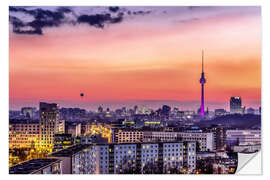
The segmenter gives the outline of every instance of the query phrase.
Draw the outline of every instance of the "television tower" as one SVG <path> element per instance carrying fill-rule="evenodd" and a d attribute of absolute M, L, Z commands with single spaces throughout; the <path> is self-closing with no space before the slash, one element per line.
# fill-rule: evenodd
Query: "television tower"
<path fill-rule="evenodd" d="M 202 49 L 202 71 L 200 80 L 201 88 L 201 116 L 205 117 L 203 116 L 205 115 L 204 108 L 204 85 L 206 82 L 206 80 L 204 76 L 204 52 Z"/>

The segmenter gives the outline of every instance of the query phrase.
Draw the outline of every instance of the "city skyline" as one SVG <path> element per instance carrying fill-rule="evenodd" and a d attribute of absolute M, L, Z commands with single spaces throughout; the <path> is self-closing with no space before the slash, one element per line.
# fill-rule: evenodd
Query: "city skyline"
<path fill-rule="evenodd" d="M 79 21 L 73 25 L 69 23 L 52 26 L 45 26 L 40 29 L 42 34 L 26 32 L 28 27 L 14 30 L 14 21 L 10 21 L 10 109 L 17 109 L 23 106 L 36 106 L 40 100 L 59 103 L 62 107 L 79 106 L 83 108 L 97 104 L 116 104 L 123 101 L 129 104 L 136 102 L 152 101 L 164 103 L 168 101 L 174 104 L 182 103 L 182 109 L 200 108 L 200 86 L 198 82 L 201 65 L 200 53 L 202 48 L 205 49 L 207 85 L 205 89 L 205 107 L 213 108 L 214 107 L 228 109 L 228 101 L 231 96 L 242 96 L 244 106 L 257 108 L 260 106 L 261 92 L 260 62 L 261 54 L 261 24 L 259 7 L 121 7 L 114 9 L 106 7 L 93 8 L 85 7 L 68 7 L 72 12 L 80 15 L 87 14 L 87 17 L 110 13 L 112 18 L 100 24 L 92 24 L 88 21 Z M 24 7 L 11 10 L 10 16 L 19 18 L 23 21 L 27 22 L 31 21 L 30 12 L 34 12 L 38 8 Z M 41 9 L 59 13 L 61 11 L 56 7 L 38 7 Z M 85 93 L 84 97 L 80 98 L 80 93 Z M 125 13 L 122 16 L 116 13 Z M 68 14 L 70 20 L 73 16 Z"/>
<path fill-rule="evenodd" d="M 82 102 L 79 103 L 75 102 L 74 103 L 61 101 L 46 101 L 49 103 L 55 103 L 59 104 L 60 108 L 78 108 L 85 109 L 89 111 L 96 111 L 100 105 L 104 108 L 108 108 L 113 111 L 120 108 L 124 107 L 133 109 L 136 105 L 140 108 L 144 107 L 156 110 L 162 107 L 162 105 L 167 105 L 173 108 L 179 108 L 179 110 L 184 110 L 197 111 L 200 107 L 200 101 L 189 101 L 185 102 L 181 101 L 165 100 L 143 100 L 139 101 L 133 100 L 128 100 L 126 101 L 114 101 L 92 102 L 88 103 Z M 222 102 L 218 103 L 214 102 L 206 102 L 207 104 L 205 111 L 206 111 L 208 107 L 210 111 L 214 111 L 216 109 L 224 109 L 228 111 L 229 113 L 230 109 L 230 105 L 229 98 L 227 102 Z M 44 101 L 39 101 L 41 102 L 34 102 L 23 104 L 23 103 L 10 110 L 20 111 L 22 107 L 33 107 L 37 108 L 39 107 L 39 103 Z M 260 102 L 254 102 L 250 104 L 245 104 L 245 100 L 243 104 L 246 108 L 253 108 L 258 109 L 262 106 Z"/>

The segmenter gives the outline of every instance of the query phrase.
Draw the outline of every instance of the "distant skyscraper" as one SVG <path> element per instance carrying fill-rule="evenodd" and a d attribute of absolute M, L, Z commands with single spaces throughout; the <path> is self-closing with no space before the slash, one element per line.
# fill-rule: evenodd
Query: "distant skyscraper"
<path fill-rule="evenodd" d="M 54 134 L 59 133 L 57 132 L 59 120 L 59 109 L 58 105 L 54 103 L 50 104 L 48 103 L 40 102 L 40 145 L 48 150 L 53 148 L 54 138 Z"/>
<path fill-rule="evenodd" d="M 32 107 L 23 107 L 21 110 L 21 112 L 25 117 L 30 118 L 32 119 L 36 110 L 36 108 Z"/>
<path fill-rule="evenodd" d="M 206 80 L 204 76 L 204 63 L 203 65 L 204 61 L 204 53 L 202 50 L 202 71 L 200 80 L 201 88 L 201 108 L 200 106 L 201 110 L 201 116 L 204 116 L 205 115 L 204 108 L 204 85 L 206 82 Z"/>
<path fill-rule="evenodd" d="M 167 105 L 163 105 L 162 108 L 161 114 L 166 117 L 168 118 L 171 110 L 171 107 Z"/>
<path fill-rule="evenodd" d="M 230 102 L 230 113 L 232 114 L 236 114 L 236 113 L 238 114 L 242 114 L 243 112 L 242 106 L 241 97 L 231 97 Z"/>
<path fill-rule="evenodd" d="M 139 113 L 138 108 L 137 104 L 136 106 L 135 104 L 134 109 L 135 114 L 138 114 Z"/>
<path fill-rule="evenodd" d="M 102 105 L 101 104 L 98 108 L 98 113 L 102 113 L 103 111 Z"/>

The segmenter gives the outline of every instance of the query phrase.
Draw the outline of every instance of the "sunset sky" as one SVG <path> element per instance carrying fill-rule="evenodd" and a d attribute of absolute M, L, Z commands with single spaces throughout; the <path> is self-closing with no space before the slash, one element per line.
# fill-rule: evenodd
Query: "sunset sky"
<path fill-rule="evenodd" d="M 100 104 L 114 107 L 138 103 L 149 105 L 169 102 L 181 109 L 200 107 L 200 94 L 201 52 L 204 48 L 205 56 L 205 95 L 206 107 L 213 108 L 228 108 L 228 103 L 231 96 L 241 96 L 244 106 L 258 108 L 261 102 L 261 9 L 256 7 L 101 7 L 10 7 L 10 104 L 10 109 L 18 109 L 23 106 L 38 106 L 39 101 L 56 102 L 65 107 L 81 107 L 89 109 L 95 108 Z M 84 98 L 79 97 L 81 92 L 85 94 Z"/>

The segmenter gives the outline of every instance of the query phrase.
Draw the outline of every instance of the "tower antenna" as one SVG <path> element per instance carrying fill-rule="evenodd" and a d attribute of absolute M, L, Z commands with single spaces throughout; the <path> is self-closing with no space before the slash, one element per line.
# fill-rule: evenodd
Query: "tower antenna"
<path fill-rule="evenodd" d="M 204 71 L 204 50 L 202 50 L 202 74 Z"/>

